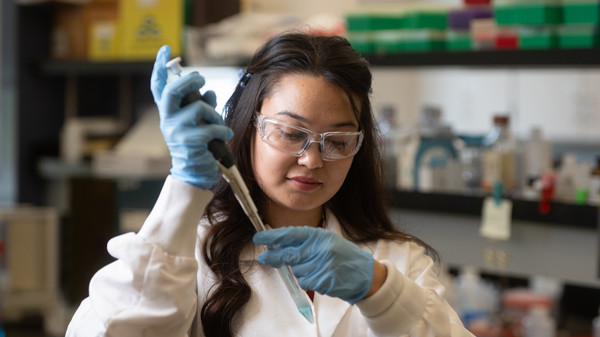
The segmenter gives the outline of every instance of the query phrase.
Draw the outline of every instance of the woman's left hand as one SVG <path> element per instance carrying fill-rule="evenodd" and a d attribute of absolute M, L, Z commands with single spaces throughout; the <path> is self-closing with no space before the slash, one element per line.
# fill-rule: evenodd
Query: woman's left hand
<path fill-rule="evenodd" d="M 259 232 L 254 235 L 253 240 L 256 244 L 267 245 L 270 249 L 258 256 L 259 262 L 276 268 L 289 265 L 302 288 L 316 291 L 320 293 L 340 298 L 352 304 L 364 298 L 371 288 L 374 272 L 374 259 L 371 253 L 360 248 L 353 243 L 326 229 L 306 227 L 285 227 Z"/>

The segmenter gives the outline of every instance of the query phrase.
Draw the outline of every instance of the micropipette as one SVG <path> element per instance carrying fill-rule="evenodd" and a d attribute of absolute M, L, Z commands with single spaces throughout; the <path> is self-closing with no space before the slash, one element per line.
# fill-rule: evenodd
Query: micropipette
<path fill-rule="evenodd" d="M 229 148 L 226 143 L 220 140 L 213 140 L 208 143 L 208 148 L 215 158 L 224 178 L 229 184 L 242 208 L 257 231 L 262 231 L 267 229 L 259 215 L 256 207 L 250 195 L 249 191 L 234 162 L 234 158 Z M 306 292 L 301 289 L 289 266 L 286 265 L 277 269 L 280 276 L 300 312 L 310 323 L 314 323 L 313 305 Z M 182 69 L 179 63 L 181 59 L 177 57 L 167 62 L 166 66 L 170 71 L 180 77 Z M 197 100 L 201 100 L 202 96 L 198 90 L 185 96 L 181 105 L 183 106 Z"/>
<path fill-rule="evenodd" d="M 219 143 L 209 142 L 208 147 L 215 157 L 224 177 L 228 182 L 235 194 L 236 198 L 251 221 L 257 231 L 262 231 L 267 229 L 259 215 L 256 207 L 250 195 L 249 191 L 233 161 L 233 156 L 227 146 L 223 146 Z M 299 311 L 310 323 L 314 323 L 313 307 L 312 302 L 304 291 L 299 286 L 289 266 L 286 265 L 277 269 L 288 291 L 292 297 Z"/>

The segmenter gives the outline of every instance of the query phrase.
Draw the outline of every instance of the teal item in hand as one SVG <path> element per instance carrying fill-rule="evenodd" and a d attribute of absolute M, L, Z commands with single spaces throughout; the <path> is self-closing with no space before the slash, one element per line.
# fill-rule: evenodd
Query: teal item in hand
<path fill-rule="evenodd" d="M 374 259 L 371 253 L 360 248 L 355 244 L 328 230 L 303 226 L 305 227 L 286 227 L 258 232 L 254 235 L 253 240 L 256 244 L 267 245 L 270 249 L 258 256 L 258 261 L 263 264 L 278 268 L 284 265 L 289 265 L 302 288 L 317 291 L 318 293 L 340 298 L 352 304 L 356 303 L 366 295 L 370 288 L 373 280 L 374 266 Z"/>

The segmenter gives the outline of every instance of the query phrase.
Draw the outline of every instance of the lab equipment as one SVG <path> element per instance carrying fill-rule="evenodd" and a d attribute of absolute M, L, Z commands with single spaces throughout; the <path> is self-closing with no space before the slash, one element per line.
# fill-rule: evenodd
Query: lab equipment
<path fill-rule="evenodd" d="M 258 258 L 259 262 L 275 267 L 290 265 L 292 270 L 298 278 L 299 284 L 308 289 L 312 289 L 322 294 L 340 298 L 353 304 L 365 297 L 369 290 L 373 281 L 374 265 L 374 259 L 370 252 L 360 248 L 356 245 L 331 231 L 320 228 L 308 227 L 297 227 L 291 226 L 272 230 L 256 234 L 254 238 L 255 243 L 275 246 L 276 248 L 263 253 Z"/>
<path fill-rule="evenodd" d="M 218 139 L 214 139 L 208 142 L 208 149 L 214 157 L 220 170 L 234 192 L 236 198 L 251 221 L 257 231 L 263 231 L 267 229 L 260 217 L 257 209 L 250 195 L 249 191 L 234 162 L 233 156 L 229 148 L 223 140 Z M 289 266 L 284 266 L 277 269 L 287 289 L 301 314 L 306 318 L 308 322 L 314 323 L 314 311 L 312 303 L 307 294 L 299 286 Z M 195 91 L 185 96 L 185 102 L 182 98 L 181 107 L 185 106 L 184 103 L 190 103 L 196 100 L 206 100 L 206 95 L 201 95 L 199 91 Z M 181 74 L 181 68 L 179 64 L 181 59 L 177 57 L 167 63 L 166 67 L 176 75 Z M 216 107 L 216 97 L 212 96 L 207 97 L 213 100 L 209 104 Z"/>
<path fill-rule="evenodd" d="M 455 136 L 450 126 L 442 121 L 442 110 L 434 106 L 425 106 L 421 112 L 420 119 L 417 125 L 401 132 L 397 146 L 399 174 L 397 184 L 400 189 L 423 191 L 446 189 L 445 181 L 452 181 L 447 176 L 449 172 L 450 164 L 459 157 L 454 144 Z"/>

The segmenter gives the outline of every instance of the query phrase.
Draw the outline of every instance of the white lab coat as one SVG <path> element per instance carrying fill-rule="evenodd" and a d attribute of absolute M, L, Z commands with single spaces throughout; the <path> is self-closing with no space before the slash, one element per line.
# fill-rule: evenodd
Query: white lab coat
<path fill-rule="evenodd" d="M 68 327 L 67 336 L 91 337 L 96 336 L 158 336 L 163 337 L 204 336 L 199 317 L 199 310 L 214 282 L 213 275 L 199 255 L 199 239 L 206 225 L 198 225 L 204 208 L 213 195 L 209 192 L 178 181 L 169 176 L 151 213 L 138 234 L 129 233 L 113 238 L 108 245 L 108 252 L 118 259 L 97 272 L 90 283 L 90 294 L 80 305 Z M 351 306 L 345 301 L 316 293 L 314 300 L 316 322 L 311 324 L 298 312 L 276 271 L 255 261 L 258 252 L 249 249 L 242 254 L 241 260 L 246 271 L 245 275 L 252 289 L 251 299 L 239 312 L 234 323 L 236 336 L 322 336 L 420 336 L 472 336 L 463 326 L 457 315 L 443 298 L 445 289 L 437 278 L 434 263 L 417 244 L 380 241 L 360 248 L 370 250 L 377 259 L 387 266 L 388 276 L 382 288 L 375 294 Z M 326 228 L 341 234 L 338 220 L 328 212 Z"/>

